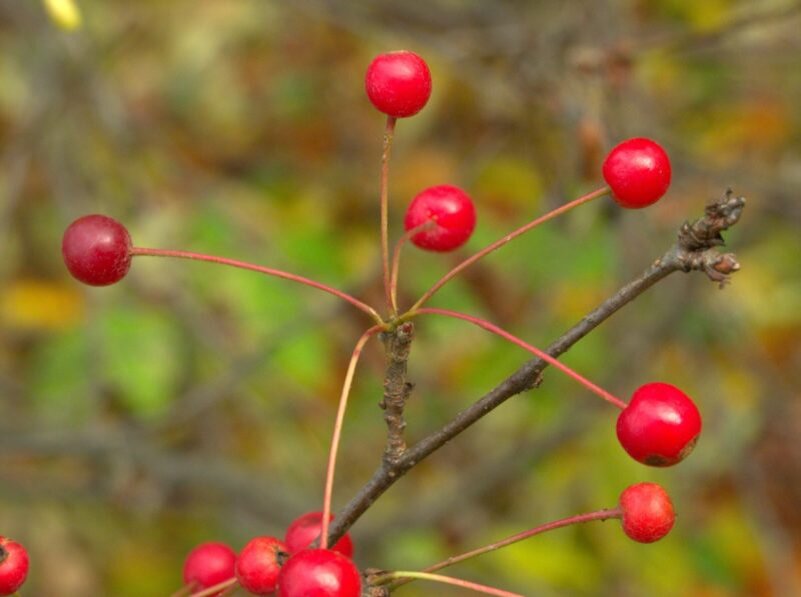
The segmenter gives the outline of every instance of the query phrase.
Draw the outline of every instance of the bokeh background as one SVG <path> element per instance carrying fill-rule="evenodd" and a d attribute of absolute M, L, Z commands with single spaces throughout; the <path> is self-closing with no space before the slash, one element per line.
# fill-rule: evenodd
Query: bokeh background
<path fill-rule="evenodd" d="M 203 251 L 284 268 L 331 283 L 380 305 L 376 193 L 383 120 L 364 97 L 363 72 L 375 53 L 407 47 L 425 56 L 434 72 L 434 94 L 424 112 L 398 125 L 391 175 L 393 237 L 411 196 L 428 184 L 451 183 L 466 187 L 479 206 L 479 226 L 467 249 L 457 256 L 405 252 L 401 301 L 408 304 L 461 257 L 544 211 L 599 185 L 600 162 L 612 144 L 632 136 L 651 136 L 667 147 L 674 165 L 674 183 L 665 199 L 648 210 L 622 212 L 609 199 L 593 203 L 516 241 L 443 290 L 434 303 L 483 315 L 535 344 L 545 345 L 668 248 L 681 222 L 700 216 L 706 203 L 731 186 L 749 200 L 742 222 L 725 237 L 743 266 L 723 291 L 701 274 L 673 274 L 566 354 L 564 361 L 623 398 L 647 380 L 672 381 L 697 399 L 705 416 L 705 432 L 693 456 L 680 466 L 660 471 L 634 464 L 617 445 L 611 408 L 557 372 L 547 371 L 542 388 L 511 400 L 417 468 L 382 498 L 353 529 L 359 565 L 410 570 L 554 518 L 613 505 L 625 485 L 651 479 L 668 487 L 680 516 L 673 534 L 653 546 L 634 545 L 613 522 L 560 530 L 451 569 L 452 574 L 534 596 L 788 596 L 801 594 L 801 268 L 801 5 L 787 1 L 682 0 L 352 2 L 237 0 L 77 0 L 78 14 L 47 13 L 41 1 L 0 0 L 0 532 L 26 543 L 33 561 L 25 596 L 166 595 L 179 587 L 182 558 L 195 543 L 216 538 L 239 548 L 254 534 L 279 534 L 296 515 L 319 507 L 335 403 L 352 344 L 369 322 L 359 311 L 301 286 L 205 264 L 138 258 L 124 282 L 102 290 L 81 286 L 69 277 L 59 255 L 63 228 L 82 213 L 101 212 L 124 221 L 138 245 Z M 434 430 L 526 361 L 526 354 L 458 321 L 420 320 L 409 369 L 416 386 L 408 411 L 410 439 Z M 379 462 L 385 431 L 378 404 L 384 359 L 377 344 L 368 349 L 360 367 L 345 428 L 334 506 L 342 507 Z M 456 595 L 460 592 L 415 582 L 398 592 L 405 595 Z"/>

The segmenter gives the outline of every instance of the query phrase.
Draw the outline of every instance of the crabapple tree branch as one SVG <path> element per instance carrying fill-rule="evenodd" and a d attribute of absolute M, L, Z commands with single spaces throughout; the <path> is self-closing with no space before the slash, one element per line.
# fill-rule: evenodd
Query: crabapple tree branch
<path fill-rule="evenodd" d="M 406 449 L 404 434 L 406 424 L 404 416 L 404 408 L 411 392 L 412 386 L 407 380 L 407 364 L 414 333 L 414 324 L 406 321 L 391 332 L 386 332 L 381 336 L 384 342 L 387 358 L 387 364 L 384 382 L 384 395 L 380 405 L 384 412 L 384 418 L 387 425 L 387 442 L 384 454 L 384 460 L 391 466 L 400 460 Z"/>
<path fill-rule="evenodd" d="M 637 277 L 623 286 L 555 340 L 544 352 L 553 357 L 560 356 L 623 307 L 660 281 L 675 272 L 702 271 L 713 281 L 723 286 L 731 274 L 739 270 L 739 264 L 733 253 L 720 253 L 719 247 L 724 244 L 721 233 L 739 222 L 746 199 L 734 195 L 731 190 L 727 190 L 723 197 L 707 206 L 703 217 L 682 225 L 676 242 Z M 546 361 L 536 358 L 525 363 L 516 371 L 440 428 L 409 447 L 394 461 L 383 460 L 372 476 L 333 521 L 330 531 L 332 543 L 337 541 L 370 506 L 380 496 L 410 469 L 464 431 L 511 397 L 538 386 L 543 372 L 548 365 Z"/>

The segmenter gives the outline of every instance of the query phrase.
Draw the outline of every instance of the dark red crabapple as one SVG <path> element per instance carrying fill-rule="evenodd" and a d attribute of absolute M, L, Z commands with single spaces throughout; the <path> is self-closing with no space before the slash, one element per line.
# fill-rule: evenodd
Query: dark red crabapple
<path fill-rule="evenodd" d="M 335 551 L 320 549 L 312 549 L 298 552 L 289 558 L 281 569 L 278 580 L 278 597 L 359 597 L 361 593 L 361 575 L 350 559 Z"/>
<path fill-rule="evenodd" d="M 183 566 L 183 580 L 186 585 L 190 585 L 197 590 L 208 588 L 234 577 L 235 573 L 236 553 L 226 544 L 218 542 L 208 542 L 196 546 L 188 555 Z"/>
<path fill-rule="evenodd" d="M 321 535 L 322 512 L 310 512 L 299 517 L 292 522 L 287 529 L 285 536 L 285 543 L 291 555 L 307 548 Z M 340 553 L 349 558 L 353 557 L 354 547 L 350 535 L 346 533 L 331 549 Z M 333 515 L 331 515 L 329 520 L 334 519 Z"/>
<path fill-rule="evenodd" d="M 440 185 L 427 188 L 414 197 L 407 210 L 404 223 L 405 229 L 408 231 L 429 222 L 434 224 L 413 235 L 411 241 L 420 248 L 433 251 L 443 252 L 452 250 L 464 244 L 470 237 L 476 225 L 476 214 L 472 199 L 462 190 L 452 185 Z"/>
<path fill-rule="evenodd" d="M 128 272 L 131 262 L 131 238 L 127 230 L 120 222 L 103 215 L 94 214 L 81 217 L 73 222 L 65 231 L 62 242 L 62 254 L 67 268 L 74 277 L 87 284 L 95 286 L 103 286 L 112 284 L 123 278 Z"/>
<path fill-rule="evenodd" d="M 612 191 L 613 197 L 617 203 L 626 208 L 642 208 L 654 203 L 662 197 L 668 189 L 671 178 L 671 166 L 668 156 L 661 146 L 648 138 L 632 138 L 617 145 L 607 156 L 602 166 L 603 176 Z"/>
<path fill-rule="evenodd" d="M 410 51 L 403 50 L 381 54 L 374 58 L 366 71 L 365 86 L 369 99 L 378 110 L 392 117 L 406 117 L 414 115 L 424 107 L 430 97 L 432 86 L 431 74 L 425 61 L 418 55 Z"/>
<path fill-rule="evenodd" d="M 27 552 L 23 546 L 17 542 L 7 538 L 0 536 L 0 595 L 6 596 L 15 594 L 25 581 L 28 573 L 29 565 L 29 561 Z"/>
<path fill-rule="evenodd" d="M 666 491 L 660 486 L 654 483 L 639 483 L 630 486 L 623 491 L 618 501 L 622 512 L 622 527 L 627 536 L 640 543 L 649 543 L 657 541 L 669 533 L 675 522 L 675 515 L 672 503 Z"/>
<path fill-rule="evenodd" d="M 617 421 L 617 436 L 624 449 L 637 461 L 652 466 L 670 466 L 683 460 L 694 448 L 702 428 L 702 421 L 699 411 L 691 399 L 676 387 L 666 383 L 653 382 L 643 385 L 634 392 L 628 405 L 621 412 Z"/>
<path fill-rule="evenodd" d="M 258 595 L 266 595 L 271 594 L 276 590 L 278 576 L 283 562 L 289 555 L 287 546 L 277 538 L 264 536 L 255 538 L 248 542 L 238 556 L 235 567 L 237 580 L 241 586 L 251 593 Z"/>

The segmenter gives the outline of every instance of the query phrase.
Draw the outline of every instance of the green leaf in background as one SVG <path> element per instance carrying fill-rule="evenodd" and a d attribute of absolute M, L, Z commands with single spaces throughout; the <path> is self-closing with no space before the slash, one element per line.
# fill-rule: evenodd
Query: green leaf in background
<path fill-rule="evenodd" d="M 177 328 L 168 315 L 144 305 L 130 306 L 119 304 L 95 315 L 104 348 L 99 369 L 110 387 L 116 392 L 123 405 L 138 417 L 152 417 L 162 413 L 173 395 L 178 377 L 180 356 Z"/>
<path fill-rule="evenodd" d="M 89 340 L 84 329 L 76 328 L 49 337 L 37 346 L 32 362 L 32 368 L 35 374 L 30 377 L 30 396 L 43 413 L 63 421 L 67 420 L 78 421 L 87 418 L 95 405 L 87 399 L 91 385 L 91 378 L 88 374 L 90 361 Z"/>
<path fill-rule="evenodd" d="M 435 530 L 417 529 L 397 533 L 393 541 L 392 552 L 392 561 L 395 566 L 410 570 L 421 569 L 443 559 L 448 556 L 448 552 L 437 548 L 437 539 Z"/>
<path fill-rule="evenodd" d="M 329 362 L 328 355 L 328 341 L 315 330 L 309 333 L 299 334 L 287 339 L 274 354 L 272 365 L 277 367 L 286 375 L 308 387 L 313 387 L 318 385 L 328 377 L 328 369 L 325 365 Z"/>
<path fill-rule="evenodd" d="M 567 594 L 583 593 L 588 594 L 598 585 L 602 569 L 601 563 L 589 553 L 576 547 L 570 536 L 571 530 L 538 536 L 506 547 L 485 557 L 499 569 L 504 571 L 507 578 L 517 578 L 519 587 L 531 587 L 541 583 L 559 588 Z M 492 535 L 502 537 L 521 531 L 523 529 L 510 529 L 500 530 L 496 528 Z"/>

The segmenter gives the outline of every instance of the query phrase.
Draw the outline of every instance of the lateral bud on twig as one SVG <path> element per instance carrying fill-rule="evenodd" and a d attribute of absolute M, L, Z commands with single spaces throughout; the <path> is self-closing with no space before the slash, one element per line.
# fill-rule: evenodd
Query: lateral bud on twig
<path fill-rule="evenodd" d="M 685 222 L 679 231 L 678 246 L 682 252 L 681 258 L 683 269 L 687 272 L 695 270 L 702 271 L 713 281 L 718 283 L 721 288 L 729 281 L 730 275 L 740 269 L 740 265 L 733 253 L 719 253 L 715 248 L 725 244 L 721 232 L 736 224 L 739 220 L 745 205 L 745 197 L 734 196 L 732 189 L 727 189 L 722 198 L 706 207 L 704 216 L 692 223 Z"/>
<path fill-rule="evenodd" d="M 390 593 L 390 588 L 387 586 L 374 586 L 374 580 L 386 575 L 388 571 L 377 568 L 366 568 L 363 573 L 363 586 L 362 597 L 388 597 Z"/>

